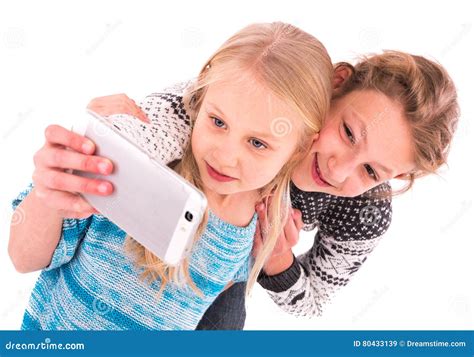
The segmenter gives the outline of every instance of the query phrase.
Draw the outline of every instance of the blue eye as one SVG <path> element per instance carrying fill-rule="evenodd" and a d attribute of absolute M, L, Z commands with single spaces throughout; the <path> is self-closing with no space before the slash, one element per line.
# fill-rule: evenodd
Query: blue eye
<path fill-rule="evenodd" d="M 376 181 L 378 180 L 378 178 L 375 171 L 370 165 L 366 164 L 364 164 L 364 169 L 365 167 L 366 171 L 370 178 L 371 178 Z"/>
<path fill-rule="evenodd" d="M 355 138 L 351 130 L 347 125 L 346 123 L 343 123 L 343 127 L 346 135 L 352 144 L 355 144 Z"/>
<path fill-rule="evenodd" d="M 218 128 L 223 128 L 225 125 L 224 121 L 223 121 L 220 119 L 216 117 L 211 117 L 211 118 L 213 121 L 215 126 L 220 127 Z"/>
<path fill-rule="evenodd" d="M 252 146 L 258 149 L 267 148 L 267 146 L 259 140 L 257 139 L 251 139 L 250 141 Z"/>

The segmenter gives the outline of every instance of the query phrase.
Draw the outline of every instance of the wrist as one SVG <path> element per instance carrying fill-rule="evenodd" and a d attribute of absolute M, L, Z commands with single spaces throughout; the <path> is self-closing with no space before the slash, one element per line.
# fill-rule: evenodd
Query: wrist
<path fill-rule="evenodd" d="M 264 265 L 263 270 L 266 275 L 270 276 L 279 274 L 290 268 L 294 260 L 294 256 L 291 250 L 288 250 L 287 252 L 279 255 L 270 257 Z"/>

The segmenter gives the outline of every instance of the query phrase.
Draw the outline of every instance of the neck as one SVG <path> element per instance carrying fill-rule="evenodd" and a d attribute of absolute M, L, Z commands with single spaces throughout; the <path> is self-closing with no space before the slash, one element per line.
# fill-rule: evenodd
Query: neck
<path fill-rule="evenodd" d="M 210 190 L 205 189 L 204 192 L 208 200 L 208 206 L 218 217 L 231 224 L 244 227 L 249 224 L 255 212 L 255 205 L 259 197 L 258 192 L 254 190 L 225 195 L 222 195 Z"/>

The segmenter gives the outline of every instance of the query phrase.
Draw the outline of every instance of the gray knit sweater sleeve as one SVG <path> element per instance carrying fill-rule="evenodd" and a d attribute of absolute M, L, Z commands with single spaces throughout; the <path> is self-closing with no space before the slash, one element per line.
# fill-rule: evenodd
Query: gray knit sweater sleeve
<path fill-rule="evenodd" d="M 190 82 L 184 82 L 165 89 L 161 92 L 153 93 L 146 97 L 138 104 L 149 119 L 150 123 L 146 123 L 130 115 L 122 114 L 109 115 L 106 119 L 119 130 L 127 138 L 138 145 L 150 156 L 162 164 L 166 165 L 176 160 L 181 159 L 188 144 L 191 137 L 191 120 L 185 109 L 183 98 L 184 91 L 193 84 Z"/>

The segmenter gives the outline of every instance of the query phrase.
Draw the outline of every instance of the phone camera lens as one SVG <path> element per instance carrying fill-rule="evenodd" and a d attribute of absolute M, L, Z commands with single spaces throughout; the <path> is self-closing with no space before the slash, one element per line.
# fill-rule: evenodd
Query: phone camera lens
<path fill-rule="evenodd" d="M 187 211 L 185 214 L 185 219 L 190 222 L 193 220 L 193 216 L 191 212 Z"/>

